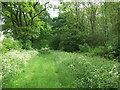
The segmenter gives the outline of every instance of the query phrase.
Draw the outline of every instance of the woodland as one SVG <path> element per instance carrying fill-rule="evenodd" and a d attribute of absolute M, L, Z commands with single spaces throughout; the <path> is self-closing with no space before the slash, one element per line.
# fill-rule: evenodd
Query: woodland
<path fill-rule="evenodd" d="M 1 2 L 2 9 L 0 10 L 1 14 L 1 19 L 2 25 L 1 23 L 0 37 L 4 35 L 4 38 L 0 42 L 0 58 L 1 66 L 0 79 L 3 88 L 119 88 L 118 84 L 120 80 L 119 79 L 120 45 L 119 39 L 120 29 L 120 2 L 64 2 L 60 1 L 58 6 L 48 2 L 43 3 L 39 2 Z M 51 17 L 48 11 L 52 8 L 54 10 L 59 10 L 58 17 Z"/>

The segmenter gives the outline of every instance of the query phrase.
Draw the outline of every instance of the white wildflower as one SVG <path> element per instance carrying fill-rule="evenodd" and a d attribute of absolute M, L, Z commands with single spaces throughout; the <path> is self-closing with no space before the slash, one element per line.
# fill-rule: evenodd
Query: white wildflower
<path fill-rule="evenodd" d="M 73 64 L 70 64 L 70 67 L 73 67 Z"/>
<path fill-rule="evenodd" d="M 109 74 L 112 74 L 113 72 L 114 71 L 110 71 Z"/>

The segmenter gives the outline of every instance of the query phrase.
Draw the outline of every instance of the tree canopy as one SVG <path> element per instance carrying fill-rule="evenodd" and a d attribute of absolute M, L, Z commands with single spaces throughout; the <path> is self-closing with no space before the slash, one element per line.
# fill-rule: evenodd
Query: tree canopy
<path fill-rule="evenodd" d="M 41 2 L 2 2 L 3 9 L 2 10 L 2 16 L 3 22 L 4 22 L 2 31 L 7 34 L 8 33 L 15 39 L 19 40 L 23 45 L 23 48 L 26 49 L 35 48 L 50 47 L 51 49 L 69 51 L 71 52 L 78 51 L 82 50 L 82 47 L 87 46 L 87 45 L 92 48 L 101 47 L 112 47 L 112 51 L 118 52 L 119 48 L 119 40 L 118 42 L 119 37 L 120 29 L 119 31 L 120 19 L 119 21 L 120 15 L 120 10 L 119 6 L 120 2 L 61 2 L 59 6 L 51 5 L 53 6 L 49 8 L 58 9 L 59 11 L 59 16 L 57 17 L 51 18 L 47 8 L 50 6 L 48 1 L 44 4 L 39 3 Z"/>
<path fill-rule="evenodd" d="M 5 33 L 9 33 L 14 39 L 20 40 L 23 44 L 28 43 L 30 44 L 32 40 L 33 39 L 39 37 L 42 30 L 44 30 L 48 27 L 46 27 L 46 22 L 42 20 L 42 17 L 46 18 L 45 14 L 46 15 L 50 16 L 49 15 L 48 13 L 47 15 L 47 10 L 46 12 L 47 7 L 46 5 L 50 2 L 46 2 L 44 5 L 44 6 L 37 2 L 2 2 L 3 12 L 2 11 L 3 20 L 5 24 L 3 25 L 3 29 Z M 25 47 L 23 48 L 27 48 L 29 46 L 25 45 L 24 45 Z"/>

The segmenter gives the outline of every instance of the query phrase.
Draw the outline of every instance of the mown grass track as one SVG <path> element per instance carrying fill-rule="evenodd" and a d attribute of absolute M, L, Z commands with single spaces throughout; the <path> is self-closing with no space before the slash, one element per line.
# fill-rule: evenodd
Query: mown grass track
<path fill-rule="evenodd" d="M 22 74 L 15 75 L 13 78 L 9 79 L 11 80 L 4 85 L 2 86 L 5 88 L 7 87 L 12 88 L 77 88 L 117 88 L 118 86 L 118 77 L 117 68 L 118 63 L 116 62 L 105 60 L 104 58 L 96 57 L 91 57 L 80 54 L 71 53 L 56 51 L 51 51 L 50 53 L 42 54 L 40 54 L 34 57 L 30 60 L 28 65 L 24 68 L 24 72 L 20 73 Z"/>

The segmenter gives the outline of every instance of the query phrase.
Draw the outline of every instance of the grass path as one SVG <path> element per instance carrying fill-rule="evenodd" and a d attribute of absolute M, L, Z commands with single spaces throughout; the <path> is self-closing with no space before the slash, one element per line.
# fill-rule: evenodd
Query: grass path
<path fill-rule="evenodd" d="M 79 87 L 83 88 L 96 87 L 117 87 L 116 77 L 113 75 L 109 74 L 110 71 L 113 70 L 113 67 L 118 65 L 116 64 L 118 63 L 111 61 L 105 60 L 104 58 L 98 57 L 93 57 L 85 56 L 81 54 L 68 53 L 66 52 L 53 51 L 48 54 L 39 54 L 39 55 L 32 58 L 29 63 L 24 69 L 24 72 L 15 76 L 9 80 L 8 85 L 2 87 L 15 88 L 70 88 Z M 115 71 L 117 69 L 114 69 L 114 73 Z M 93 80 L 92 82 L 88 80 Z"/>
<path fill-rule="evenodd" d="M 59 81 L 57 77 L 57 72 L 56 74 L 55 66 L 54 57 L 43 55 L 41 57 L 37 56 L 33 58 L 32 59 L 29 64 L 25 69 L 25 72 L 16 77 L 12 79 L 11 80 L 10 85 L 11 83 L 11 87 L 16 88 L 22 87 L 25 88 L 51 88 L 49 87 L 54 88 L 52 87 L 56 88 L 60 87 L 60 85 Z"/>

